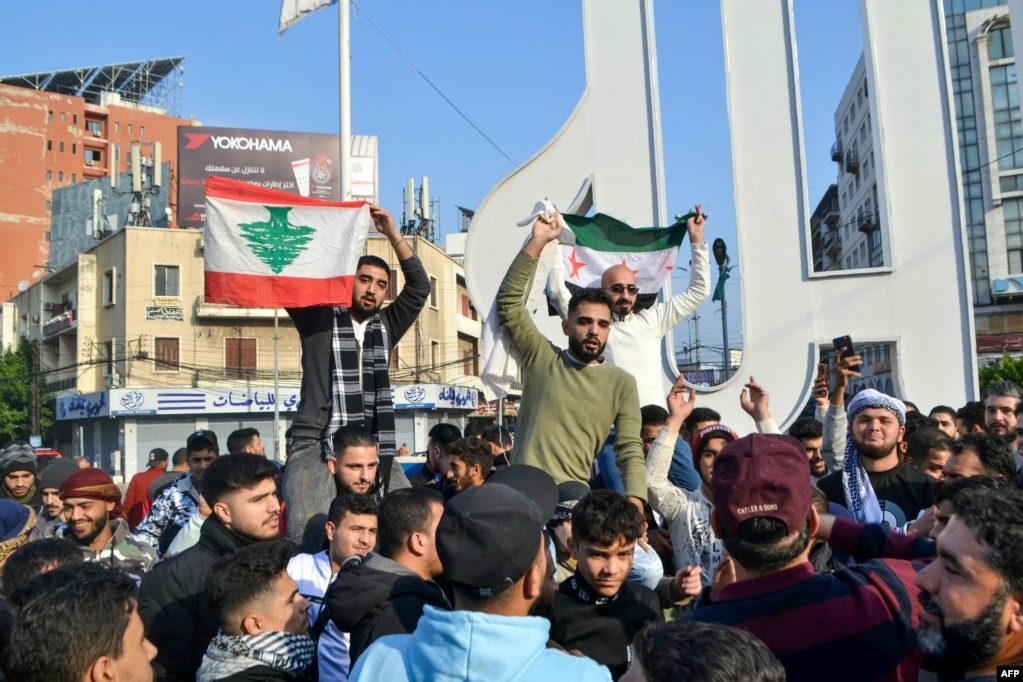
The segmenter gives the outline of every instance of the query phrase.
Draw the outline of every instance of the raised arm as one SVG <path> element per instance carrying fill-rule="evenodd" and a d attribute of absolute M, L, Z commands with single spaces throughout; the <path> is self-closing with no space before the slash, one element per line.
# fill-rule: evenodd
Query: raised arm
<path fill-rule="evenodd" d="M 679 431 L 685 419 L 695 407 L 696 391 L 685 386 L 684 378 L 680 375 L 673 386 L 667 398 L 669 416 L 654 442 L 649 453 L 646 464 L 647 470 L 648 500 L 653 508 L 664 517 L 671 519 L 678 518 L 687 501 L 683 491 L 668 480 L 668 475 Z"/>
<path fill-rule="evenodd" d="M 497 294 L 497 313 L 499 318 L 526 364 L 531 363 L 542 349 L 551 347 L 549 341 L 538 331 L 523 302 L 529 280 L 535 272 L 538 259 L 545 246 L 559 237 L 562 227 L 559 215 L 551 223 L 538 218 L 534 224 L 532 236 L 513 261 L 501 284 Z"/>
<path fill-rule="evenodd" d="M 781 433 L 769 411 L 769 396 L 765 388 L 757 382 L 753 375 L 740 393 L 740 402 L 742 409 L 754 420 L 758 433 L 777 434 Z"/>
<path fill-rule="evenodd" d="M 415 255 L 410 244 L 403 237 L 389 212 L 379 206 L 372 206 L 370 210 L 376 229 L 388 239 L 397 257 L 405 279 L 405 284 L 393 302 L 382 310 L 380 314 L 390 336 L 390 343 L 395 344 L 407 332 L 424 306 L 430 293 L 430 283 L 429 278 L 420 260 Z"/>
<path fill-rule="evenodd" d="M 697 205 L 693 210 L 694 215 L 687 220 L 687 229 L 691 246 L 690 283 L 686 290 L 673 296 L 662 305 L 655 306 L 651 309 L 657 316 L 656 321 L 661 335 L 666 334 L 686 317 L 694 312 L 707 300 L 711 293 L 711 276 L 708 249 L 704 236 L 706 220 L 702 213 L 702 205 Z"/>
<path fill-rule="evenodd" d="M 823 429 L 824 441 L 831 444 L 833 456 L 828 463 L 830 470 L 835 471 L 840 470 L 843 464 L 846 442 L 846 435 L 848 423 L 844 403 L 845 393 L 850 376 L 861 376 L 857 369 L 861 364 L 861 358 L 857 355 L 842 358 L 843 348 L 838 350 L 834 361 L 832 373 L 835 379 L 835 386 L 830 395 L 830 403 L 823 422 Z"/>

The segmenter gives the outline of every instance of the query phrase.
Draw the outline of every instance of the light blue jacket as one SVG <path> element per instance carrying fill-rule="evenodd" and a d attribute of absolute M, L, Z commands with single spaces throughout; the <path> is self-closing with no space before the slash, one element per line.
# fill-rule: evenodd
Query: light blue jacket
<path fill-rule="evenodd" d="M 610 682 L 609 670 L 590 659 L 574 656 L 546 647 L 549 637 L 549 621 L 539 617 L 510 617 L 466 611 L 443 611 L 427 605 L 413 634 L 382 637 L 367 649 L 359 659 L 350 677 L 350 682 L 426 682 L 463 680 L 467 682 L 547 682 L 554 680 L 577 682 Z"/>

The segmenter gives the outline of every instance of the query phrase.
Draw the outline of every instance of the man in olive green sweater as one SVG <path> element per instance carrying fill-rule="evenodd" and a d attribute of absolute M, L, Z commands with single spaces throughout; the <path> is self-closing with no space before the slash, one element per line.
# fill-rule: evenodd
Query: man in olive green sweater
<path fill-rule="evenodd" d="M 537 330 L 524 305 L 523 299 L 528 282 L 536 269 L 538 257 L 545 246 L 559 237 L 561 230 L 560 215 L 552 221 L 536 220 L 531 239 L 513 262 L 497 293 L 497 313 L 521 357 L 523 388 L 512 464 L 530 464 L 544 469 L 559 483 L 571 480 L 588 482 L 593 462 L 613 424 L 616 432 L 616 463 L 621 471 L 626 495 L 641 508 L 647 492 L 646 473 L 640 434 L 640 409 L 635 379 L 630 374 L 604 361 L 603 352 L 611 325 L 611 302 L 606 293 L 597 289 L 582 290 L 572 297 L 563 330 L 568 337 L 568 350 L 559 349 Z"/>

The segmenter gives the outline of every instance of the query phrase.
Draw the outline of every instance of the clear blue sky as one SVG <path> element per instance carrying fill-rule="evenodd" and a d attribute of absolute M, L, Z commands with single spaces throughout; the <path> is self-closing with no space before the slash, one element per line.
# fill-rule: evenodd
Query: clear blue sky
<path fill-rule="evenodd" d="M 133 0 L 4 0 L 0 5 L 0 74 L 9 75 L 180 55 L 186 56 L 180 113 L 209 125 L 316 132 L 338 131 L 337 8 L 330 7 L 306 18 L 278 38 L 279 0 L 183 0 L 152 2 Z M 584 87 L 580 0 L 431 0 L 360 0 L 358 4 L 392 41 L 516 163 L 523 162 L 555 134 L 574 107 Z M 441 199 L 443 232 L 457 230 L 456 204 L 472 208 L 514 166 L 477 133 L 415 72 L 356 8 L 352 24 L 352 126 L 355 133 L 379 136 L 381 204 L 399 215 L 405 178 L 429 175 L 431 193 Z M 707 238 L 724 237 L 734 255 L 734 214 L 719 7 L 713 0 L 657 0 L 654 4 L 669 214 L 680 213 L 699 201 L 710 216 Z M 862 49 L 858 0 L 794 0 L 804 121 L 810 210 L 837 175 L 828 153 L 834 136 L 833 113 Z M 701 310 L 703 346 L 721 346 L 719 306 L 710 303 Z M 739 345 L 740 325 L 737 277 L 728 284 L 731 346 Z M 673 112 L 685 109 L 688 126 L 673 125 Z M 677 348 L 686 342 L 685 325 L 676 337 Z M 685 286 L 684 273 L 673 286 Z M 708 350 L 705 359 L 721 359 Z"/>

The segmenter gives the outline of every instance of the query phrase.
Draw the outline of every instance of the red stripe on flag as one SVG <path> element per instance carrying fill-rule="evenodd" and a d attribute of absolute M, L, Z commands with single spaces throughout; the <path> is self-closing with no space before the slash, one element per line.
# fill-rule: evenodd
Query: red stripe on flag
<path fill-rule="evenodd" d="M 282 191 L 269 189 L 249 183 L 211 175 L 206 182 L 206 197 L 265 204 L 326 207 L 358 208 L 369 203 L 365 201 L 331 202 Z"/>
<path fill-rule="evenodd" d="M 354 275 L 339 276 L 332 278 L 311 278 L 258 275 L 205 271 L 205 298 L 207 302 L 259 308 L 290 307 L 298 308 L 319 305 L 350 305 L 354 280 Z"/>

